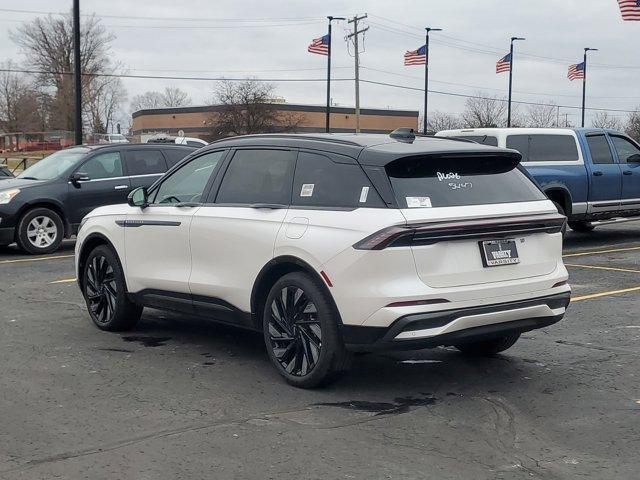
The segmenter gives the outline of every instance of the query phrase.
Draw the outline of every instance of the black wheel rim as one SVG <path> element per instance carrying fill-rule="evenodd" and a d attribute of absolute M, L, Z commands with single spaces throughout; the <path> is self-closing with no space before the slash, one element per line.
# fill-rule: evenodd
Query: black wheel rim
<path fill-rule="evenodd" d="M 294 286 L 288 286 L 283 288 L 271 303 L 269 314 L 268 333 L 272 350 L 275 357 L 284 370 L 288 373 L 295 376 L 304 376 L 310 373 L 316 365 L 320 356 L 322 335 L 320 323 L 316 306 L 301 288 Z"/>
<path fill-rule="evenodd" d="M 85 290 L 89 308 L 95 319 L 98 323 L 103 324 L 109 323 L 115 314 L 117 298 L 117 285 L 113 268 L 104 256 L 94 256 L 88 266 L 85 282 Z"/>

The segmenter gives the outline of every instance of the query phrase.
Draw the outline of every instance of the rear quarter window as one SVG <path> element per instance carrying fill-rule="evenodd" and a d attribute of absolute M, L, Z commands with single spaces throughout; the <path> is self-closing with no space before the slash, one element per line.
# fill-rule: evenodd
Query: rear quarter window
<path fill-rule="evenodd" d="M 546 198 L 536 185 L 522 172 L 516 160 L 511 157 L 483 156 L 455 157 L 440 157 L 417 156 L 398 159 L 385 167 L 400 208 L 426 208 L 521 202 L 542 200 Z"/>
<path fill-rule="evenodd" d="M 334 208 L 384 207 L 385 205 L 358 164 L 352 163 L 339 163 L 340 157 L 336 155 L 331 157 L 325 155 L 306 152 L 299 152 L 295 171 L 293 193 L 293 205 L 300 206 Z"/>
<path fill-rule="evenodd" d="M 163 152 L 166 157 L 169 168 L 173 167 L 188 155 L 196 149 L 188 148 L 190 149 L 184 148 L 169 148 L 167 149 L 163 149 Z"/>
<path fill-rule="evenodd" d="M 546 162 L 575 161 L 579 160 L 578 151 L 575 138 L 571 135 L 533 134 L 531 135 L 519 134 L 517 135 L 508 135 L 506 141 L 506 147 L 516 150 L 522 154 L 522 162 Z"/>

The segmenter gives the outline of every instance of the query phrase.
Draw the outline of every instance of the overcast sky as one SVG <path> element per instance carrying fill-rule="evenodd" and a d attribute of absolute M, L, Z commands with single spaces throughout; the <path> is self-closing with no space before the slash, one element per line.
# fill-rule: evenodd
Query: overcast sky
<path fill-rule="evenodd" d="M 517 44 L 514 73 L 514 100 L 546 102 L 578 106 L 581 102 L 581 82 L 566 80 L 567 64 L 581 62 L 584 46 L 601 49 L 590 54 L 591 66 L 588 85 L 588 106 L 629 110 L 640 104 L 640 56 L 638 48 L 640 22 L 622 22 L 616 0 L 502 0 L 414 1 L 364 0 L 360 1 L 258 0 L 137 0 L 81 0 L 81 14 L 96 14 L 115 37 L 111 53 L 132 74 L 182 76 L 285 78 L 324 78 L 326 58 L 306 52 L 310 40 L 326 33 L 326 15 L 342 16 L 369 13 L 362 26 L 368 26 L 361 61 L 363 79 L 422 88 L 424 67 L 403 67 L 403 54 L 422 45 L 424 26 L 444 28 L 443 33 L 431 33 L 430 89 L 456 94 L 484 93 L 506 97 L 509 74 L 495 75 L 495 61 L 508 52 L 510 36 L 523 36 L 528 40 Z M 361 107 L 422 109 L 422 92 L 362 83 Z M 212 95 L 214 81 L 123 79 L 130 98 L 147 90 L 160 90 L 167 86 L 179 86 L 190 94 L 195 104 L 205 104 Z M 289 83 L 275 81 L 278 95 L 293 103 L 322 104 L 325 100 L 325 82 Z M 0 58 L 24 61 L 8 32 L 37 14 L 0 11 Z M 353 78 L 353 61 L 344 38 L 348 23 L 336 22 L 334 28 L 333 78 Z M 73 2 L 56 0 L 3 0 L 0 8 L 50 12 L 69 11 Z M 431 93 L 429 109 L 458 114 L 464 109 L 464 98 Z M 354 105 L 354 82 L 335 82 L 332 87 L 332 97 L 338 105 Z M 579 110 L 561 109 L 573 123 L 579 123 Z"/>

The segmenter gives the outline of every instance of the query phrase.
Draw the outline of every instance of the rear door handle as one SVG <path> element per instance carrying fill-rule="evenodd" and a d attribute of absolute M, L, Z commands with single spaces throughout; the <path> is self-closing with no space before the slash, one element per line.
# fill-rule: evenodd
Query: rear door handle
<path fill-rule="evenodd" d="M 115 190 L 122 190 L 127 189 L 130 187 L 127 185 L 119 185 L 114 187 Z"/>
<path fill-rule="evenodd" d="M 634 173 L 630 170 L 626 170 L 622 172 L 624 173 L 622 174 L 627 175 L 631 175 Z"/>
<path fill-rule="evenodd" d="M 593 174 L 595 176 L 603 176 L 603 172 L 601 171 L 594 171 Z"/>

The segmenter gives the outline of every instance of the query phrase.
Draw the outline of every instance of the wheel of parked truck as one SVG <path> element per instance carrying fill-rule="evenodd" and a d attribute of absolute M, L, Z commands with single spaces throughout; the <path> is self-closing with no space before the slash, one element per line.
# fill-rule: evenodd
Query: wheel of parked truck
<path fill-rule="evenodd" d="M 299 272 L 294 272 L 281 277 L 272 287 L 267 297 L 263 314 L 263 324 L 264 338 L 269 357 L 276 368 L 288 383 L 297 387 L 310 388 L 321 386 L 333 381 L 348 368 L 351 356 L 344 346 L 338 327 L 338 316 L 328 295 L 321 285 L 309 275 Z"/>
<path fill-rule="evenodd" d="M 64 226 L 62 220 L 58 214 L 52 210 L 47 208 L 35 208 L 25 213 L 20 220 L 18 224 L 17 235 L 17 244 L 23 251 L 34 255 L 51 253 L 57 250 L 61 245 L 64 235 Z"/>
<path fill-rule="evenodd" d="M 95 248 L 88 256 L 82 274 L 82 291 L 91 318 L 98 328 L 109 331 L 124 331 L 133 328 L 141 317 L 143 307 L 137 305 L 130 301 L 127 295 L 123 270 L 115 253 L 107 245 L 102 245 Z"/>
<path fill-rule="evenodd" d="M 455 346 L 458 350 L 465 354 L 477 356 L 485 356 L 497 354 L 508 349 L 516 343 L 520 336 L 519 332 L 494 339 L 460 344 Z"/>
<path fill-rule="evenodd" d="M 558 211 L 561 215 L 566 215 L 565 211 L 563 206 L 557 202 L 553 201 L 553 202 L 556 207 Z M 565 223 L 562 230 L 562 236 L 564 237 L 566 233 L 567 229 L 567 224 Z"/>
<path fill-rule="evenodd" d="M 583 221 L 576 221 L 574 222 L 569 222 L 568 224 L 569 226 L 573 231 L 585 233 L 593 231 L 596 227 L 589 222 Z"/>

